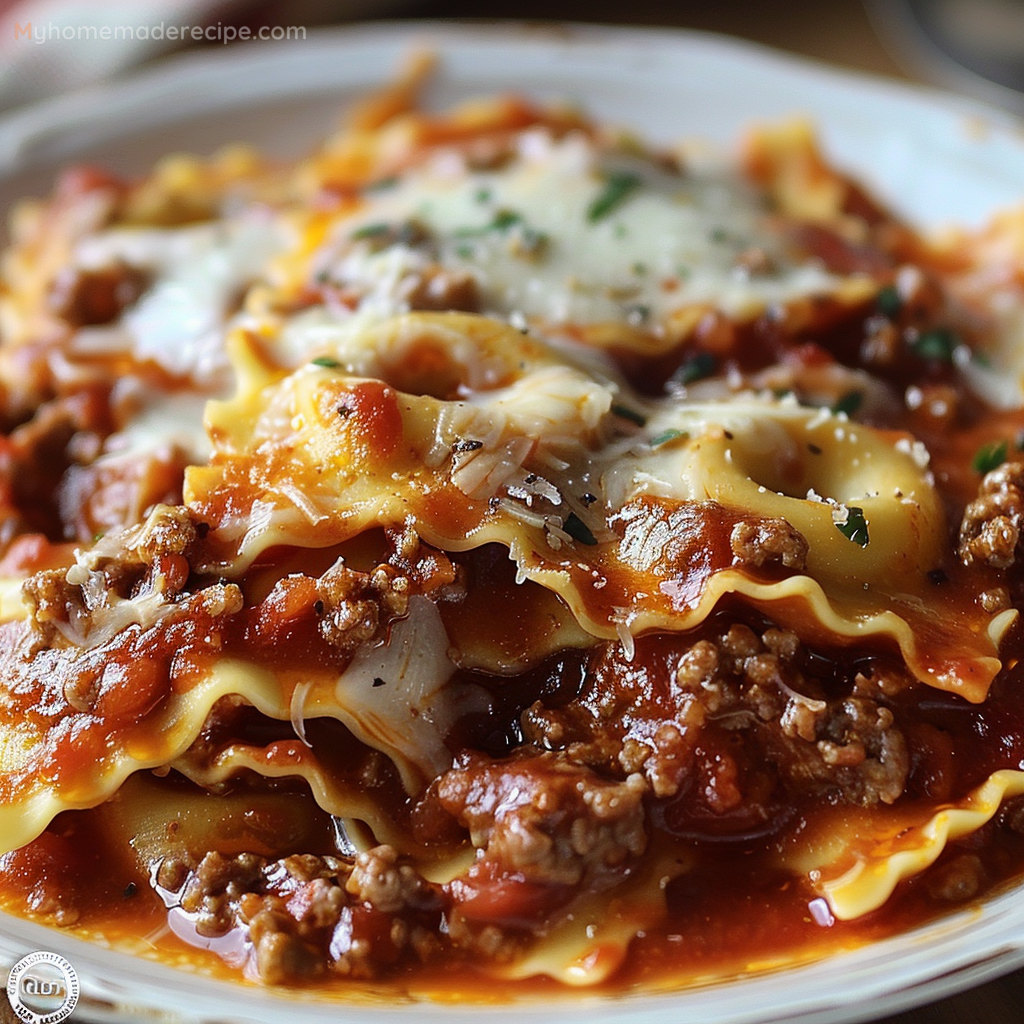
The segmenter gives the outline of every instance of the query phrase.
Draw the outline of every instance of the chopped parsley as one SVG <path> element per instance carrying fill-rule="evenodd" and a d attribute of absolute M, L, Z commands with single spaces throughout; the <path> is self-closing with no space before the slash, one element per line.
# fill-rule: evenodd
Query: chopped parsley
<path fill-rule="evenodd" d="M 629 407 L 616 403 L 611 405 L 611 412 L 618 417 L 632 422 L 641 427 L 645 426 L 647 421 L 646 417 L 641 413 Z"/>
<path fill-rule="evenodd" d="M 523 255 L 535 256 L 541 253 L 548 245 L 549 237 L 546 233 L 529 226 L 519 212 L 506 208 L 501 208 L 495 212 L 489 223 L 476 227 L 465 227 L 455 230 L 454 237 L 463 239 L 479 237 L 494 233 L 504 233 L 517 226 L 520 230 L 519 244 Z"/>
<path fill-rule="evenodd" d="M 673 375 L 673 379 L 676 383 L 685 386 L 710 376 L 714 373 L 717 367 L 716 358 L 709 352 L 698 352 L 683 363 Z"/>
<path fill-rule="evenodd" d="M 896 287 L 892 285 L 887 285 L 878 292 L 876 298 L 876 306 L 879 312 L 889 320 L 895 320 L 903 310 L 903 302 Z"/>
<path fill-rule="evenodd" d="M 400 181 L 400 176 L 394 175 L 379 179 L 363 187 L 365 192 L 373 193 L 390 190 L 398 185 Z"/>
<path fill-rule="evenodd" d="M 1008 450 L 1008 443 L 1005 439 L 997 442 L 991 442 L 982 446 L 975 454 L 972 461 L 972 468 L 978 473 L 983 475 L 997 468 L 1005 462 Z"/>
<path fill-rule="evenodd" d="M 672 428 L 669 428 L 660 433 L 649 442 L 653 449 L 659 448 L 678 440 L 686 440 L 690 438 L 688 432 Z"/>
<path fill-rule="evenodd" d="M 352 241 L 368 241 L 372 251 L 376 252 L 393 245 L 418 246 L 430 238 L 430 232 L 422 223 L 414 219 L 408 219 L 399 223 L 373 222 L 356 229 L 349 236 Z"/>
<path fill-rule="evenodd" d="M 602 189 L 587 208 L 587 220 L 591 223 L 597 223 L 604 219 L 621 206 L 643 183 L 640 177 L 630 172 L 614 171 L 608 173 Z"/>
<path fill-rule="evenodd" d="M 593 546 L 598 543 L 596 538 L 589 528 L 574 512 L 570 512 L 563 524 L 563 528 L 568 535 L 577 541 L 585 545 Z"/>
<path fill-rule="evenodd" d="M 337 368 L 341 366 L 340 362 L 333 358 L 328 356 L 320 356 L 311 360 L 311 364 L 319 367 L 328 368 Z"/>
<path fill-rule="evenodd" d="M 847 516 L 845 521 L 835 521 L 836 527 L 846 538 L 862 547 L 866 546 L 869 542 L 868 524 L 864 516 L 862 507 L 847 507 Z"/>
<path fill-rule="evenodd" d="M 949 363 L 953 362 L 953 354 L 958 344 L 958 340 L 955 334 L 946 328 L 938 328 L 921 333 L 910 345 L 912 351 L 921 358 L 928 361 Z"/>
<path fill-rule="evenodd" d="M 367 224 L 353 231 L 350 236 L 351 240 L 355 241 L 367 239 L 377 239 L 389 235 L 393 229 L 392 225 L 382 222 L 376 222 Z"/>
<path fill-rule="evenodd" d="M 639 327 L 648 321 L 651 315 L 651 311 L 650 307 L 644 304 L 635 303 L 625 307 L 626 318 L 628 323 L 632 326 Z"/>
<path fill-rule="evenodd" d="M 522 215 L 508 208 L 502 208 L 495 212 L 490 222 L 477 227 L 465 227 L 457 229 L 454 233 L 456 237 L 473 237 L 495 232 L 505 231 L 512 227 L 523 223 Z"/>
<path fill-rule="evenodd" d="M 846 414 L 848 417 L 854 415 L 862 405 L 864 396 L 862 391 L 856 390 L 850 390 L 843 394 L 832 407 L 832 412 L 836 414 Z"/>

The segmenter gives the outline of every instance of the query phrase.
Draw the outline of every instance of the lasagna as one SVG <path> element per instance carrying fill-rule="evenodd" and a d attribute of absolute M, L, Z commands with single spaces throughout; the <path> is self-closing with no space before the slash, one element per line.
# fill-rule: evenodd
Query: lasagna
<path fill-rule="evenodd" d="M 983 229 L 925 237 L 824 160 L 805 124 L 755 128 L 731 156 L 693 145 L 658 150 L 570 109 L 501 96 L 436 114 L 418 108 L 422 66 L 359 106 L 313 155 L 287 166 L 235 147 L 208 159 L 174 156 L 135 182 L 87 166 L 67 170 L 50 198 L 15 210 L 0 294 L 0 900 L 5 911 L 180 964 L 272 985 L 490 997 L 523 985 L 663 988 L 815 956 L 894 932 L 987 894 L 1024 871 L 1024 715 L 1018 699 L 1024 474 L 1024 217 L 1008 212 Z"/>

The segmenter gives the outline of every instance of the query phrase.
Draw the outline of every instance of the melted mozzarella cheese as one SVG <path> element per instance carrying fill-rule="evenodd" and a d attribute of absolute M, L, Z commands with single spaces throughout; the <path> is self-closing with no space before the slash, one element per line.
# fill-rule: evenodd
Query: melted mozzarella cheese
<path fill-rule="evenodd" d="M 155 281 L 133 306 L 129 307 L 115 325 L 79 330 L 73 340 L 73 350 L 81 354 L 127 353 L 139 362 L 151 360 L 173 375 L 187 377 L 203 387 L 223 383 L 228 364 L 224 349 L 224 326 L 244 288 L 264 271 L 268 262 L 285 247 L 287 236 L 280 220 L 261 214 L 179 228 L 121 228 L 90 236 L 80 243 L 75 254 L 75 266 L 89 271 L 120 263 L 150 271 Z"/>
<path fill-rule="evenodd" d="M 396 272 L 399 267 L 416 268 L 428 250 L 445 266 L 472 274 L 478 284 L 484 313 L 504 317 L 525 316 L 556 323 L 625 320 L 638 326 L 692 304 L 711 304 L 735 316 L 801 295 L 835 290 L 838 282 L 817 265 L 795 260 L 769 222 L 759 197 L 736 176 L 723 171 L 671 174 L 646 161 L 607 157 L 580 135 L 557 141 L 538 131 L 524 134 L 516 157 L 499 170 L 471 172 L 459 156 L 447 152 L 405 175 L 396 186 L 372 197 L 365 208 L 339 225 L 339 233 L 320 255 L 319 274 L 333 281 L 367 289 L 369 302 L 385 316 L 407 310 Z M 374 240 L 386 225 L 397 229 L 410 222 L 426 227 L 430 240 L 421 247 L 395 244 L 381 252 Z M 745 257 L 754 252 L 760 269 L 752 271 Z"/>

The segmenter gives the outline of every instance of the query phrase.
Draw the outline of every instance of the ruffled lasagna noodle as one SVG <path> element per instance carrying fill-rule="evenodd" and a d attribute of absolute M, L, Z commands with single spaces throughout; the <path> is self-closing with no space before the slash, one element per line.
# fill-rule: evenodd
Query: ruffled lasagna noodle
<path fill-rule="evenodd" d="M 656 151 L 570 111 L 508 97 L 477 102 L 438 116 L 416 108 L 422 68 L 352 113 L 346 129 L 297 166 L 275 166 L 240 148 L 206 161 L 174 157 L 134 184 L 83 167 L 67 172 L 52 198 L 17 210 L 0 301 L 4 436 L 0 466 L 0 888 L 5 908 L 110 940 L 146 935 L 158 955 L 180 956 L 180 943 L 269 984 L 381 981 L 406 991 L 550 977 L 566 985 L 665 985 L 822 952 L 914 923 L 1011 878 L 1024 863 L 1024 716 L 1015 704 L 1023 508 L 1020 215 L 1004 215 L 983 231 L 923 239 L 822 159 L 803 125 L 754 130 L 732 158 L 692 147 Z"/>

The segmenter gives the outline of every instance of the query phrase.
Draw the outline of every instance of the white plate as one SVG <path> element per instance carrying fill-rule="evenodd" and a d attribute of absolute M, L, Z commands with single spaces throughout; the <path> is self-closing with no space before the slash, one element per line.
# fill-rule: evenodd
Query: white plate
<path fill-rule="evenodd" d="M 676 32 L 587 28 L 465 27 L 405 23 L 325 32 L 293 45 L 252 46 L 185 57 L 109 88 L 51 101 L 0 121 L 0 202 L 48 188 L 48 171 L 71 159 L 100 160 L 120 172 L 140 172 L 156 157 L 175 148 L 208 151 L 221 142 L 242 139 L 284 156 L 299 153 L 327 130 L 344 104 L 382 81 L 414 41 L 433 45 L 444 58 L 430 100 L 438 104 L 497 90 L 520 89 L 542 98 L 576 98 L 600 118 L 634 126 L 657 141 L 699 135 L 727 144 L 750 122 L 801 113 L 819 122 L 828 152 L 899 211 L 927 226 L 954 220 L 978 223 L 992 210 L 1024 199 L 1024 135 L 1012 119 L 956 98 L 828 69 L 717 37 Z M 519 1005 L 497 1008 L 402 1004 L 346 1007 L 191 975 L 92 946 L 55 931 L 0 915 L 0 975 L 31 948 L 64 953 L 83 976 L 83 1003 L 76 1020 L 294 1024 L 343 1019 L 354 1024 L 408 1024 L 418 1022 L 533 1024 L 539 1013 L 556 1012 L 562 1020 L 610 1024 L 749 1024 L 785 1021 L 818 1024 L 861 1021 L 958 991 L 1024 964 L 1024 902 L 1013 892 L 982 906 L 890 940 L 801 968 L 673 994 L 606 999 L 575 992 L 555 1006 Z"/>

